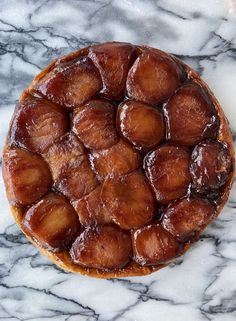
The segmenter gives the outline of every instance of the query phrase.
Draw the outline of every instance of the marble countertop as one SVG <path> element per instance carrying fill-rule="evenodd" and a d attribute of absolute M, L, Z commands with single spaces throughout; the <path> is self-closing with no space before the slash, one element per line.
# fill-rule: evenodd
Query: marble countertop
<path fill-rule="evenodd" d="M 172 0 L 89 0 L 68 0 L 64 1 L 42 0 L 38 1 L 24 0 L 0 0 L 0 154 L 3 146 L 7 129 L 17 98 L 23 89 L 31 82 L 32 78 L 54 58 L 92 43 L 113 40 L 129 41 L 138 44 L 148 44 L 175 54 L 196 69 L 209 84 L 225 110 L 236 139 L 236 0 L 200 0 L 196 1 Z M 24 320 L 47 321 L 157 321 L 200 321 L 204 320 L 221 321 L 236 321 L 236 186 L 232 191 L 229 201 L 222 214 L 203 234 L 200 241 L 177 263 L 149 276 L 124 279 L 101 280 L 67 273 L 58 268 L 45 258 L 30 244 L 16 226 L 9 210 L 3 186 L 2 178 L 0 176 L 0 320 L 8 321 Z"/>

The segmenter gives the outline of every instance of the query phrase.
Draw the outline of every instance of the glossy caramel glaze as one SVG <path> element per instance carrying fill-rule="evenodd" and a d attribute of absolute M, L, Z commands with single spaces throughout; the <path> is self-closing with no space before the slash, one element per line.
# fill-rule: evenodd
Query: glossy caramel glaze
<path fill-rule="evenodd" d="M 26 235 L 40 250 L 57 264 L 66 270 L 98 277 L 110 277 L 140 275 L 148 274 L 162 267 L 176 257 L 183 254 L 198 237 L 202 230 L 219 214 L 227 199 L 234 175 L 234 156 L 232 140 L 227 121 L 219 104 L 207 86 L 194 71 L 174 57 L 159 50 L 144 46 L 135 46 L 125 43 L 105 43 L 83 49 L 54 61 L 36 77 L 31 85 L 21 96 L 11 123 L 3 158 L 3 174 L 9 201 L 16 221 Z"/>

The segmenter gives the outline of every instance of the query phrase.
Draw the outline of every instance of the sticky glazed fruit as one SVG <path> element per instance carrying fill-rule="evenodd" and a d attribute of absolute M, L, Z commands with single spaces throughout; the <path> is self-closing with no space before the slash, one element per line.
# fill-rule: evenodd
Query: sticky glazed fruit
<path fill-rule="evenodd" d="M 97 277 L 107 277 L 143 275 L 156 271 L 187 251 L 191 244 L 196 241 L 204 228 L 219 214 L 227 200 L 234 176 L 234 156 L 232 139 L 226 118 L 218 102 L 208 87 L 193 70 L 175 57 L 156 49 L 145 46 L 135 46 L 128 43 L 111 42 L 91 46 L 57 59 L 38 75 L 20 97 L 10 125 L 3 157 L 3 175 L 8 199 L 16 221 L 24 233 L 40 251 L 65 270 Z"/>

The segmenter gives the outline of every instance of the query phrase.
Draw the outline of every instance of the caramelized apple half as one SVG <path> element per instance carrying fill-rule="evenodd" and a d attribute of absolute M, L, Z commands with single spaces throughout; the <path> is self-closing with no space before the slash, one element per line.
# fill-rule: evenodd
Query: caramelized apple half
<path fill-rule="evenodd" d="M 81 105 L 82 105 L 91 98 L 98 93 L 102 86 L 102 82 L 99 73 L 94 65 L 91 60 L 87 57 L 80 57 L 80 58 L 70 61 L 58 64 L 42 78 L 36 83 L 35 88 L 36 91 L 54 103 L 58 104 L 68 109 L 72 109 Z"/>
<path fill-rule="evenodd" d="M 126 175 L 107 177 L 103 185 L 101 197 L 104 205 L 109 214 L 115 223 L 119 225 L 123 229 L 130 229 L 140 227 L 150 222 L 155 213 L 155 201 L 145 176 L 141 171 L 135 171 Z"/>
<path fill-rule="evenodd" d="M 69 132 L 56 141 L 43 156 L 49 165 L 52 173 L 53 179 L 56 180 L 63 171 L 63 170 L 68 169 L 79 167 L 85 156 L 84 146 L 82 144 L 73 132 Z"/>
<path fill-rule="evenodd" d="M 181 83 L 182 79 L 182 72 L 181 68 L 172 58 L 157 52 L 147 50 L 142 53 L 136 60 L 130 70 L 127 79 L 127 84 L 126 82 L 128 96 L 132 99 L 141 101 L 147 103 L 156 105 L 162 102 L 171 96 L 177 88 Z"/>
<path fill-rule="evenodd" d="M 99 70 L 102 78 L 103 83 L 103 87 L 101 91 L 102 95 L 111 99 L 117 100 L 121 99 L 124 94 L 125 89 L 125 85 L 126 79 L 131 62 L 136 48 L 132 45 L 127 43 L 116 43 L 109 43 L 101 44 L 93 46 L 89 49 L 89 56 L 93 61 L 96 66 Z"/>
<path fill-rule="evenodd" d="M 103 99 L 90 100 L 87 104 L 74 110 L 72 124 L 72 128 L 73 130 L 87 148 L 96 150 L 109 148 L 113 145 L 118 142 L 118 136 L 115 127 L 115 117 L 116 109 L 114 105 L 108 101 Z"/>
<path fill-rule="evenodd" d="M 165 135 L 165 126 L 162 114 L 158 109 L 143 103 L 134 101 L 126 101 L 120 106 L 119 106 L 117 118 L 117 126 L 119 130 L 123 137 L 140 150 L 147 151 L 153 148 L 157 145 L 164 139 Z"/>
<path fill-rule="evenodd" d="M 65 111 L 60 107 L 51 103 L 44 99 L 32 96 L 28 94 L 24 101 L 17 104 L 15 114 L 11 126 L 9 134 L 9 143 L 13 146 L 17 146 L 25 148 L 33 152 L 40 153 L 44 153 L 53 142 L 67 132 L 69 128 L 69 119 Z"/>
<path fill-rule="evenodd" d="M 52 179 L 50 171 L 47 165 L 42 157 L 27 151 L 23 149 L 17 148 L 9 148 L 4 152 L 3 159 L 3 176 L 6 188 L 8 199 L 10 204 L 23 207 L 31 204 L 36 201 L 46 193 L 50 190 L 52 183 Z"/>
<path fill-rule="evenodd" d="M 61 192 L 65 196 L 72 202 L 77 200 L 89 193 L 98 185 L 98 181 L 95 175 L 91 169 L 89 162 L 86 155 L 82 156 L 78 161 L 75 166 L 65 166 L 56 180 L 55 179 L 54 185 L 55 189 Z"/>
<path fill-rule="evenodd" d="M 132 256 L 132 248 L 131 237 L 129 233 L 120 229 L 119 227 L 112 225 L 101 225 L 96 227 L 89 227 L 82 231 L 82 232 L 74 242 L 70 251 L 70 254 L 74 263 L 87 267 L 101 269 L 110 269 L 121 268 L 125 266 L 130 260 Z"/>
<path fill-rule="evenodd" d="M 219 120 L 213 105 L 205 91 L 198 85 L 192 82 L 189 82 L 181 87 L 170 99 L 167 103 L 164 108 L 167 124 L 167 137 L 169 141 L 185 145 L 195 145 L 203 139 L 206 138 L 215 138 L 219 127 Z"/>
<path fill-rule="evenodd" d="M 175 237 L 183 241 L 185 241 L 194 236 L 214 218 L 215 210 L 214 206 L 207 200 L 205 199 L 190 198 L 188 197 L 169 205 L 167 209 L 164 212 L 162 223 L 165 229 L 171 233 Z"/>
<path fill-rule="evenodd" d="M 207 140 L 200 143 L 195 147 L 192 153 L 191 160 L 190 171 L 193 183 L 193 187 L 197 193 L 204 194 L 211 196 L 217 196 L 218 193 L 221 186 L 225 184 L 228 178 L 230 172 L 232 168 L 232 163 L 230 154 L 227 146 L 219 142 L 215 141 L 211 141 Z"/>
<path fill-rule="evenodd" d="M 44 248 L 54 251 L 54 252 L 68 249 L 78 234 L 80 227 L 79 219 L 73 208 L 65 198 L 55 193 L 50 193 L 38 202 L 28 209 L 24 216 L 21 224 L 23 231 L 29 235 Z"/>
<path fill-rule="evenodd" d="M 89 153 L 89 157 L 91 165 L 99 180 L 103 180 L 106 176 L 111 175 L 119 175 L 128 173 L 136 169 L 141 166 L 142 160 L 141 155 L 128 144 L 124 140 L 120 139 L 118 143 L 107 149 L 96 151 L 92 151 Z"/>
<path fill-rule="evenodd" d="M 112 223 L 112 220 L 108 212 L 102 202 L 101 197 L 101 193 L 102 187 L 100 184 L 99 186 L 95 188 L 92 192 L 80 199 L 72 203 L 72 204 L 76 211 L 79 217 L 81 224 L 85 226 Z"/>
<path fill-rule="evenodd" d="M 181 254 L 181 245 L 174 239 L 172 235 L 168 232 L 159 224 L 153 224 L 141 228 L 137 230 L 133 233 L 133 241 L 134 259 L 141 265 L 155 265 L 169 262 Z"/>
<path fill-rule="evenodd" d="M 163 204 L 167 204 L 172 201 L 179 198 L 183 197 L 187 193 L 191 180 L 189 170 L 189 166 L 190 158 L 188 150 L 182 147 L 171 145 L 164 145 L 149 153 L 145 158 L 144 162 L 146 174 L 152 187 L 158 201 Z"/>

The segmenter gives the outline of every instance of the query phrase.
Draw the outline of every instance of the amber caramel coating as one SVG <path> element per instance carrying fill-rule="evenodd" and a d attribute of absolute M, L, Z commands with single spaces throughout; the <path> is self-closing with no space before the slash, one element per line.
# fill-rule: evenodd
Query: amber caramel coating
<path fill-rule="evenodd" d="M 234 155 L 232 137 L 222 109 L 211 91 L 195 72 L 176 58 L 159 50 L 144 46 L 135 46 L 125 43 L 107 43 L 89 47 L 60 58 L 53 62 L 35 78 L 31 85 L 21 96 L 11 124 L 3 158 L 3 171 L 7 194 L 15 220 L 29 239 L 45 255 L 65 270 L 102 278 L 131 276 L 148 274 L 163 267 L 171 260 L 184 253 L 197 238 L 200 233 L 220 212 L 227 200 L 234 176 Z M 18 148 L 17 160 L 12 156 Z M 163 211 L 160 204 L 168 205 Z M 48 194 L 52 184 L 54 191 Z M 24 129 L 23 122 L 29 124 Z M 73 112 L 71 118 L 67 111 Z"/>

